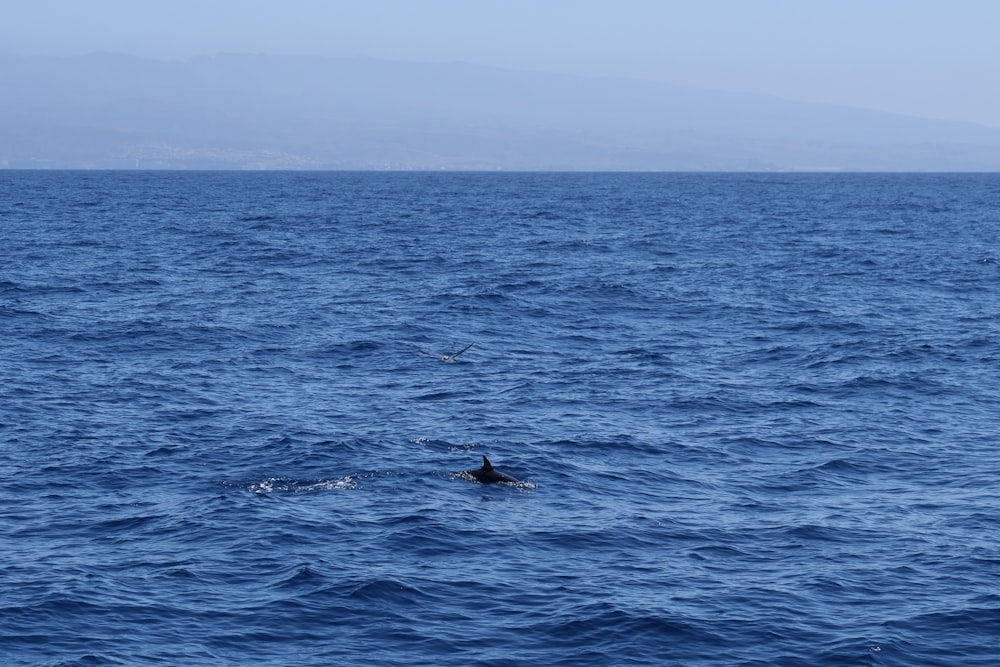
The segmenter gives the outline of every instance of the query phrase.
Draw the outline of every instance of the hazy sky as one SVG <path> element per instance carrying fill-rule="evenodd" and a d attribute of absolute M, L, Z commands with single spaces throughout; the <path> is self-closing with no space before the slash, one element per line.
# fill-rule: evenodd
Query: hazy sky
<path fill-rule="evenodd" d="M 724 90 L 768 93 L 789 99 L 832 103 L 1000 126 L 1000 0 L 0 0 L 0 52 L 19 55 L 78 55 L 99 50 L 174 60 L 221 52 L 363 56 L 398 60 L 459 61 L 503 67 L 589 75 L 627 76 Z"/>

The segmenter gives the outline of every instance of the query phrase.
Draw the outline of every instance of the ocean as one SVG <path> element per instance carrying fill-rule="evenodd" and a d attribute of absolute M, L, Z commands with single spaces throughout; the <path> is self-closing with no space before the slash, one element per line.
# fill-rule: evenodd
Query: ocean
<path fill-rule="evenodd" d="M 1 171 L 0 193 L 0 666 L 208 665 L 361 665 L 996 666 L 1000 653 L 1000 174 L 816 174 Z M 519 483 L 480 484 L 459 472 L 480 468 L 484 456 Z"/>

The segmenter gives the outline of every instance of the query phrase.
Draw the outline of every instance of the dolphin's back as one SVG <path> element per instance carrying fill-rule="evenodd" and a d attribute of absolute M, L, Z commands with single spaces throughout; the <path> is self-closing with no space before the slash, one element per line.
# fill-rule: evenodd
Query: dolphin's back
<path fill-rule="evenodd" d="M 488 458 L 484 454 L 483 459 L 483 464 L 481 468 L 477 470 L 470 470 L 465 472 L 481 483 L 519 483 L 517 480 L 505 474 L 495 470 Z"/>

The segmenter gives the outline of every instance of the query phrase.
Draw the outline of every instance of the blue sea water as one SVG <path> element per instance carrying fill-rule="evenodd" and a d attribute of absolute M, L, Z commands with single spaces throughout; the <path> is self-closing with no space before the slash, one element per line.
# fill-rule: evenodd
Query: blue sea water
<path fill-rule="evenodd" d="M 1000 175 L 4 172 L 0 181 L 0 665 L 752 665 L 995 666 L 1000 653 Z M 483 455 L 522 484 L 480 485 L 455 473 L 480 466 Z M 442 355 L 474 346 L 450 364 L 420 351 Z"/>

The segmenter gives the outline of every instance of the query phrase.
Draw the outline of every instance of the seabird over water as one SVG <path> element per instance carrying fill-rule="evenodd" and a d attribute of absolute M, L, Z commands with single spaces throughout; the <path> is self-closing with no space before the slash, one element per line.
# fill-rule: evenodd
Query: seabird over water
<path fill-rule="evenodd" d="M 418 348 L 418 351 L 425 355 L 432 356 L 446 363 L 453 363 L 457 357 L 465 352 L 475 344 L 471 342 L 469 345 L 454 353 L 444 356 L 428 352 Z"/>

